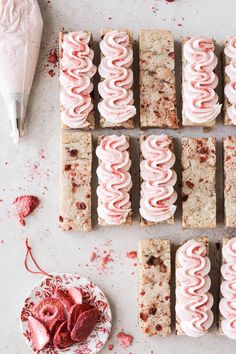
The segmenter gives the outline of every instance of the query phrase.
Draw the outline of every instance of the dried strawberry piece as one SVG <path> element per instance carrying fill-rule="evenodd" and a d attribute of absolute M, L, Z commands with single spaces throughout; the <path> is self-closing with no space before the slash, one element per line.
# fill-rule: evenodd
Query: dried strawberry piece
<path fill-rule="evenodd" d="M 68 287 L 68 291 L 73 300 L 75 304 L 82 304 L 83 300 L 82 292 L 81 292 L 79 288 L 74 287 L 70 287 L 69 289 Z"/>
<path fill-rule="evenodd" d="M 20 224 L 24 226 L 25 224 L 25 217 L 27 217 L 39 204 L 39 199 L 35 196 L 29 195 L 25 195 L 27 196 L 20 196 L 16 198 L 13 202 L 13 206 L 16 208 L 18 220 L 19 220 Z"/>
<path fill-rule="evenodd" d="M 28 325 L 30 333 L 32 344 L 34 349 L 38 351 L 43 349 L 48 342 L 49 344 L 50 338 L 50 336 L 45 326 L 38 320 L 31 316 L 29 316 L 28 321 Z"/>
<path fill-rule="evenodd" d="M 57 299 L 51 298 L 47 298 L 49 299 L 44 299 L 37 304 L 33 311 L 34 316 L 38 319 L 47 327 L 50 332 L 52 331 L 57 322 L 61 322 L 64 321 L 65 317 L 64 312 L 64 307 L 62 303 Z"/>
<path fill-rule="evenodd" d="M 123 332 L 120 332 L 117 336 L 117 337 L 119 340 L 123 348 L 126 348 L 130 346 L 133 340 L 133 337 L 130 335 Z"/>
<path fill-rule="evenodd" d="M 70 347 L 74 342 L 71 338 L 70 332 L 68 329 L 68 325 L 67 321 L 64 321 L 59 327 L 56 332 L 53 339 L 53 343 L 56 348 L 64 349 Z"/>
<path fill-rule="evenodd" d="M 55 293 L 55 297 L 61 301 L 65 308 L 68 314 L 71 308 L 74 304 L 74 301 L 69 292 L 67 289 L 57 288 L 56 287 Z"/>
<path fill-rule="evenodd" d="M 72 331 L 71 332 L 71 338 L 75 341 L 81 341 L 86 340 L 94 328 L 98 320 L 99 312 L 97 308 L 94 308 L 90 310 L 82 313 L 83 314 L 80 314 Z"/>
<path fill-rule="evenodd" d="M 68 318 L 68 329 L 71 330 L 73 329 L 78 318 L 83 312 L 88 311 L 92 309 L 92 307 L 86 304 L 77 304 L 73 306 L 72 306 L 69 313 Z"/>

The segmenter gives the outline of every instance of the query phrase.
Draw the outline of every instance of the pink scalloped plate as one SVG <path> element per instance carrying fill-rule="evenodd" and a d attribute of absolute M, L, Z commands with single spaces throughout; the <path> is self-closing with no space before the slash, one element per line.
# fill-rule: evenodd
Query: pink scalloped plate
<path fill-rule="evenodd" d="M 94 329 L 86 341 L 77 343 L 66 349 L 54 349 L 49 346 L 37 353 L 44 354 L 59 354 L 63 353 L 72 354 L 94 354 L 99 352 L 107 341 L 111 329 L 112 319 L 110 307 L 107 299 L 103 292 L 92 282 L 87 279 L 77 275 L 65 274 L 52 274 L 52 277 L 46 277 L 32 290 L 30 294 L 25 300 L 21 313 L 20 322 L 21 320 L 21 328 L 23 336 L 32 351 L 37 352 L 32 345 L 30 333 L 28 327 L 28 317 L 32 314 L 32 310 L 37 303 L 42 299 L 50 297 L 54 292 L 56 287 L 77 287 L 82 291 L 83 297 L 87 303 L 98 308 L 100 314 L 99 319 Z"/>

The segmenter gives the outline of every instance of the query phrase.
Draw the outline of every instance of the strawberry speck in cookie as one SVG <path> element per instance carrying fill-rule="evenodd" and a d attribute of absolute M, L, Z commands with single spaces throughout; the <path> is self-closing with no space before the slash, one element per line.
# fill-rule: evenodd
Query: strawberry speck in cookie
<path fill-rule="evenodd" d="M 30 195 L 26 195 L 24 196 L 20 196 L 16 198 L 13 202 L 13 206 L 15 207 L 18 219 L 20 224 L 23 226 L 25 225 L 25 219 L 33 210 L 37 208 L 39 204 L 39 200 L 38 197 Z"/>
<path fill-rule="evenodd" d="M 127 348 L 128 347 L 132 344 L 133 338 L 134 337 L 130 335 L 123 332 L 119 332 L 121 333 L 118 333 L 117 337 L 120 342 L 120 343 L 123 348 Z"/>

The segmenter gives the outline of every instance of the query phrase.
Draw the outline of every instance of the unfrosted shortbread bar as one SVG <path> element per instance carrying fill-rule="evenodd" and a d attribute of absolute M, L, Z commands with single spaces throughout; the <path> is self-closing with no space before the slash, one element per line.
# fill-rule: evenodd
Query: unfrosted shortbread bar
<path fill-rule="evenodd" d="M 216 227 L 216 188 L 215 184 L 216 172 L 216 139 L 212 137 L 210 138 L 184 138 L 182 140 L 182 224 L 184 228 L 212 228 Z"/>
<path fill-rule="evenodd" d="M 223 43 L 224 47 L 223 56 L 223 64 L 224 86 L 224 93 L 223 116 L 223 121 L 225 125 L 236 125 L 236 88 L 234 84 L 236 80 L 235 67 L 235 50 L 236 36 L 230 36 L 225 39 Z M 228 100 L 231 95 L 231 102 Z M 232 85 L 230 88 L 230 83 Z"/>
<path fill-rule="evenodd" d="M 164 128 L 179 129 L 179 123 L 177 115 L 176 100 L 175 75 L 175 64 L 174 41 L 172 32 L 165 30 L 141 30 L 139 33 L 139 73 L 140 95 L 140 122 L 141 128 Z"/>
<path fill-rule="evenodd" d="M 60 71 L 60 81 L 61 81 L 62 71 L 64 70 L 67 72 L 75 69 L 74 73 L 69 74 L 76 84 L 78 85 L 80 81 L 79 79 L 79 75 L 83 74 L 83 69 L 78 71 L 76 71 L 76 65 L 74 65 L 70 67 L 63 67 L 62 63 L 63 53 L 63 47 L 62 49 L 64 38 L 72 32 L 62 31 L 64 32 L 59 32 L 59 49 Z M 81 128 L 74 123 L 73 126 L 71 124 L 70 126 L 65 124 L 62 119 L 62 128 L 67 129 L 74 129 L 93 130 L 95 126 L 95 120 L 94 109 L 92 109 L 88 114 L 86 119 L 88 123 L 89 124 L 85 127 Z M 92 33 L 89 31 L 82 31 L 84 32 L 89 36 L 90 36 L 89 48 L 92 49 L 93 47 L 93 42 Z M 61 117 L 63 116 L 62 115 L 65 110 L 65 108 L 61 102 L 60 107 Z M 61 95 L 64 88 L 61 82 L 60 84 L 60 91 Z M 93 89 L 90 95 L 92 98 L 92 105 L 93 103 Z M 91 77 L 90 80 L 91 84 L 93 84 L 93 77 Z M 86 92 L 84 96 L 88 95 Z M 83 85 L 85 84 L 81 82 L 82 86 Z M 69 83 L 69 81 L 67 85 L 71 85 Z M 78 47 L 79 49 L 79 44 Z"/>
<path fill-rule="evenodd" d="M 121 128 L 125 128 L 129 129 L 134 128 L 134 117 L 132 117 L 127 120 L 123 122 L 111 122 L 109 121 L 104 117 L 100 113 L 100 124 L 101 128 L 112 128 L 116 129 Z M 118 31 L 121 32 L 123 32 L 127 34 L 129 37 L 129 46 L 132 50 L 133 48 L 133 31 L 129 29 L 122 29 Z M 101 40 L 103 40 L 104 36 L 108 33 L 114 31 L 110 29 L 102 29 L 101 32 Z M 103 55 L 101 51 L 101 61 L 104 56 Z M 105 79 L 101 77 L 101 81 L 103 81 Z M 131 71 L 132 69 L 132 64 L 130 67 Z M 131 87 L 131 90 L 133 90 L 133 87 Z M 98 108 L 99 110 L 99 106 L 98 104 Z"/>
<path fill-rule="evenodd" d="M 140 241 L 139 242 L 138 247 L 139 269 L 139 325 L 141 330 L 145 336 L 161 336 L 166 337 L 171 335 L 171 319 L 170 296 L 171 259 L 170 248 L 170 241 L 162 239 L 145 239 Z"/>
<path fill-rule="evenodd" d="M 236 227 L 236 137 L 229 136 L 223 138 L 224 163 L 224 203 L 225 225 L 227 227 Z"/>
<path fill-rule="evenodd" d="M 132 223 L 132 211 L 130 211 L 127 216 L 125 221 L 121 224 L 117 224 L 118 226 L 121 225 L 131 225 Z M 115 223 L 111 224 L 107 222 L 99 215 L 99 210 L 98 212 L 98 225 L 104 226 L 115 225 L 116 225 Z M 125 138 L 128 143 L 128 150 L 127 150 L 130 156 L 130 140 L 129 136 L 125 136 Z M 106 136 L 99 136 L 97 142 L 98 142 L 98 146 L 102 144 L 101 143 L 105 137 Z M 103 203 L 101 199 L 98 195 L 98 210 Z M 98 186 L 101 186 L 102 183 L 101 182 L 98 177 Z M 102 162 L 98 157 L 98 165 L 100 166 Z M 128 191 L 129 196 L 129 200 L 131 197 L 131 190 Z M 108 182 L 108 183 L 113 181 L 112 180 Z M 130 174 L 130 171 L 127 172 Z"/>
<path fill-rule="evenodd" d="M 81 132 L 69 130 L 63 130 L 61 133 L 61 158 L 60 179 L 61 183 L 60 194 L 60 208 L 59 225 L 61 229 L 66 231 L 70 230 L 77 231 L 81 230 L 86 231 L 91 231 L 91 188 L 92 166 L 92 141 L 90 132 Z"/>
<path fill-rule="evenodd" d="M 210 319 L 208 327 L 212 324 L 213 317 L 212 313 L 211 308 L 213 301 L 211 294 L 206 290 L 204 289 L 206 284 L 204 286 L 203 278 L 209 276 L 204 269 L 204 274 L 200 274 L 203 266 L 199 270 L 199 263 L 195 260 L 199 259 L 199 255 L 194 255 L 193 262 L 191 262 L 190 255 L 192 247 L 191 244 L 188 249 L 188 253 L 186 256 L 186 261 L 184 264 L 187 269 L 182 269 L 179 258 L 179 253 L 182 246 L 177 250 L 176 255 L 175 263 L 176 271 L 176 335 L 187 335 L 181 326 L 181 321 L 178 315 L 177 306 L 181 305 L 178 299 L 178 289 L 182 288 L 179 295 L 184 298 L 184 293 L 186 298 L 186 305 L 185 310 L 188 311 L 189 319 L 189 328 L 190 330 L 191 312 L 192 310 L 193 314 L 192 318 L 196 317 L 195 320 L 201 322 L 203 318 L 198 317 L 198 312 L 195 313 L 194 306 L 191 307 L 191 303 L 195 303 L 199 297 L 200 306 L 203 307 L 198 311 L 205 311 L 205 320 L 207 313 Z M 198 237 L 198 238 L 192 240 L 184 241 L 183 246 L 195 241 L 205 246 L 205 254 L 201 254 L 205 260 L 203 263 L 206 268 L 207 266 L 206 258 L 209 254 L 209 242 L 207 237 Z M 209 307 L 207 310 L 205 305 L 202 305 L 201 294 L 208 296 Z M 192 282 L 191 281 L 184 283 L 184 280 L 180 281 L 180 275 L 182 271 L 185 278 L 190 277 L 192 278 Z M 195 288 L 192 284 L 198 284 L 202 281 L 202 293 L 197 286 Z M 191 302 L 190 295 L 187 290 L 186 286 L 190 286 L 190 291 L 193 297 L 196 296 Z M 203 324 L 202 333 L 208 333 L 208 328 L 205 328 Z M 200 277 L 199 283 L 192 277 Z M 194 261 L 195 261 L 197 269 L 194 272 Z M 193 324 L 193 330 L 199 330 L 199 328 L 194 328 L 194 322 Z M 199 337 L 195 334 L 191 337 Z M 207 282 L 207 278 L 205 278 L 205 282 Z M 187 323 L 187 317 L 186 320 Z"/>
<path fill-rule="evenodd" d="M 174 223 L 174 215 L 164 221 L 158 222 L 149 221 L 144 218 L 140 215 L 140 225 L 143 227 L 147 226 L 151 226 L 161 224 L 163 223 L 172 224 Z M 144 158 L 142 154 L 142 149 L 141 147 L 143 142 L 146 140 L 147 137 L 148 136 L 142 133 L 140 135 L 140 164 L 142 160 L 143 161 Z M 174 151 L 173 137 L 168 137 L 171 141 L 169 148 L 173 153 Z M 142 186 L 143 180 L 140 174 L 140 185 L 142 190 Z M 172 166 L 171 170 L 174 174 L 173 167 Z M 158 168 L 161 168 L 161 166 L 158 166 Z M 166 178 L 166 177 L 167 176 L 163 177 Z M 154 197 L 156 196 L 154 195 L 153 195 Z"/>
<path fill-rule="evenodd" d="M 217 59 L 214 53 L 214 40 L 209 37 L 184 37 L 182 41 L 182 102 L 182 122 L 183 126 L 196 126 L 211 127 L 215 126 L 217 116 L 218 116 L 221 110 L 221 106 L 218 102 L 218 96 L 215 91 L 218 81 L 217 77 L 215 74 L 214 70 L 217 63 Z M 200 48 L 203 48 L 203 45 L 196 49 L 196 54 L 192 47 L 191 50 L 193 57 L 197 58 L 196 62 L 187 60 L 184 51 L 185 44 L 191 40 L 198 40 L 203 39 L 208 42 L 206 46 L 209 50 L 209 42 L 211 42 L 213 47 L 212 52 L 214 56 L 209 59 L 204 54 L 201 56 Z M 209 121 L 200 122 L 196 122 L 189 118 L 187 112 L 186 114 L 187 108 L 191 110 L 193 109 L 192 114 L 193 118 L 202 117 L 201 119 L 205 119 L 208 114 L 211 117 Z M 187 76 L 185 72 L 188 65 L 190 66 Z M 200 57 L 207 59 L 203 62 L 199 61 Z M 212 111 L 209 110 L 211 100 L 212 102 Z M 208 93 L 207 89 L 208 89 L 213 91 Z M 213 64 L 215 58 L 215 66 Z M 215 119 L 212 120 L 213 116 Z"/>

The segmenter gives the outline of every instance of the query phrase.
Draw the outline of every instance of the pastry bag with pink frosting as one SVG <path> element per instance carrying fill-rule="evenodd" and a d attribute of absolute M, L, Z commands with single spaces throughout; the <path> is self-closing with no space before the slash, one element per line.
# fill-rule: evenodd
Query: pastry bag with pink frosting
<path fill-rule="evenodd" d="M 37 0 L 1 0 L 0 3 L 0 87 L 0 93 L 8 110 L 8 114 L 11 128 L 11 135 L 16 144 L 19 142 L 19 138 L 23 136 L 24 132 L 24 122 L 26 109 L 38 59 L 43 27 L 43 22 L 39 7 Z"/>

